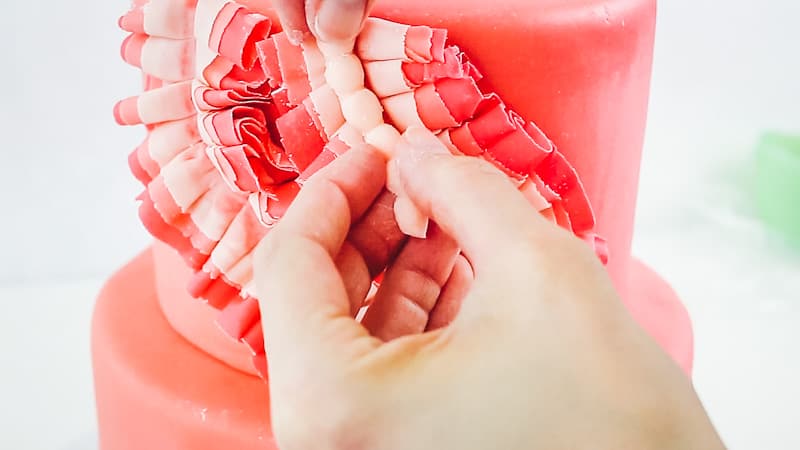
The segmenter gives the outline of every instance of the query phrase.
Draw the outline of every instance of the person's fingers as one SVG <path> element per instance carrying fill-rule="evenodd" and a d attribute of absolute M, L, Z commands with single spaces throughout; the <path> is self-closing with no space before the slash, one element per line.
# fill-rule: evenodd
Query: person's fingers
<path fill-rule="evenodd" d="M 427 326 L 425 331 L 433 331 L 447 326 L 452 323 L 458 314 L 463 300 L 470 291 L 474 276 L 471 266 L 463 255 L 458 255 L 452 271 L 435 306 L 431 312 Z"/>
<path fill-rule="evenodd" d="M 292 43 L 298 44 L 302 42 L 304 35 L 310 31 L 307 24 L 305 6 L 306 0 L 272 0 L 272 4 L 278 16 L 283 30 Z"/>
<path fill-rule="evenodd" d="M 434 307 L 459 255 L 459 250 L 455 242 L 439 228 L 432 224 L 427 239 L 411 239 L 402 250 L 394 263 L 389 269 L 372 305 L 368 309 L 362 322 L 372 335 L 384 341 L 389 341 L 406 335 L 423 333 L 429 320 L 429 313 Z"/>
<path fill-rule="evenodd" d="M 336 267 L 341 276 L 344 288 L 348 297 L 350 309 L 350 316 L 355 317 L 362 306 L 371 286 L 372 282 L 369 271 L 364 258 L 358 250 L 349 242 L 345 241 L 340 251 L 335 260 Z"/>
<path fill-rule="evenodd" d="M 394 258 L 406 239 L 394 220 L 392 205 L 394 198 L 392 194 L 384 191 L 357 224 L 353 226 L 348 237 L 336 259 L 336 263 L 344 282 L 350 300 L 351 314 L 355 315 L 364 304 L 365 299 L 371 288 L 373 279 L 386 268 L 390 261 Z"/>
<path fill-rule="evenodd" d="M 302 375 L 309 365 L 326 364 L 325 355 L 346 358 L 349 351 L 360 345 L 359 337 L 368 337 L 366 330 L 350 317 L 350 306 L 346 289 L 334 261 L 353 222 L 359 219 L 382 189 L 384 181 L 381 176 L 385 162 L 379 153 L 370 148 L 354 148 L 311 178 L 279 223 L 258 246 L 254 261 L 254 267 L 257 293 L 261 303 L 265 339 L 272 372 L 271 377 L 285 380 Z"/>
<path fill-rule="evenodd" d="M 304 237 L 320 245 L 334 258 L 337 254 L 352 225 L 359 221 L 381 192 L 385 183 L 385 161 L 379 152 L 372 147 L 364 145 L 349 151 L 316 174 L 306 183 L 300 193 L 278 225 L 270 234 Z"/>
<path fill-rule="evenodd" d="M 358 34 L 375 0 L 306 0 L 306 18 L 309 29 L 321 40 L 331 42 L 352 39 Z"/>
<path fill-rule="evenodd" d="M 487 162 L 475 157 L 456 157 L 442 151 L 443 145 L 436 140 L 424 137 L 428 130 L 415 129 L 405 134 L 419 134 L 419 137 L 407 136 L 409 144 L 400 149 L 397 157 L 390 163 L 398 165 L 399 176 L 405 192 L 424 214 L 430 217 L 451 236 L 456 240 L 471 263 L 478 278 L 482 270 L 495 271 L 509 269 L 506 263 L 510 253 L 531 250 L 526 248 L 520 248 L 523 244 L 540 242 L 557 232 L 532 207 L 504 174 Z"/>
<path fill-rule="evenodd" d="M 364 258 L 372 276 L 377 276 L 396 255 L 399 249 L 407 238 L 400 230 L 394 218 L 393 204 L 396 196 L 384 190 L 365 215 L 353 226 L 347 239 L 351 243 L 357 248 Z"/>

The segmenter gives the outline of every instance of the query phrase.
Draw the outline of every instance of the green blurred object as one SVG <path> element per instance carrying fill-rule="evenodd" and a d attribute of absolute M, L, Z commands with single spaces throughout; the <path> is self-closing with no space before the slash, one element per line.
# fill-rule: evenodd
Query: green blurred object
<path fill-rule="evenodd" d="M 786 235 L 793 244 L 800 245 L 800 135 L 792 135 L 773 132 L 767 132 L 762 135 L 756 150 L 756 197 L 760 214 L 764 221 L 772 227 Z"/>

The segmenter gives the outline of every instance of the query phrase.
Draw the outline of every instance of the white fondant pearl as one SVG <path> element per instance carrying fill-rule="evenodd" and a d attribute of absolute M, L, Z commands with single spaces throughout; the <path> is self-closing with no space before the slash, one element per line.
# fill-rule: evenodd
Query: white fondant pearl
<path fill-rule="evenodd" d="M 317 46 L 327 61 L 334 59 L 339 56 L 348 54 L 352 54 L 355 44 L 355 40 L 331 41 L 327 41 L 317 40 Z"/>
<path fill-rule="evenodd" d="M 346 123 L 338 130 L 336 135 L 339 139 L 350 147 L 355 147 L 364 144 L 362 132 L 350 124 Z"/>
<path fill-rule="evenodd" d="M 367 132 L 364 136 L 366 143 L 381 151 L 387 158 L 391 158 L 394 154 L 394 150 L 397 144 L 402 138 L 398 130 L 390 125 L 383 123 Z"/>
<path fill-rule="evenodd" d="M 408 93 L 402 94 L 382 99 L 382 103 L 388 115 L 399 131 L 404 132 L 410 127 L 414 126 L 418 126 L 422 128 L 426 128 L 419 115 L 413 91 Z"/>
<path fill-rule="evenodd" d="M 386 189 L 397 197 L 405 197 L 406 194 L 401 180 L 399 162 L 395 159 L 391 159 L 387 165 Z"/>
<path fill-rule="evenodd" d="M 366 89 L 362 89 L 349 95 L 342 100 L 342 111 L 346 121 L 357 129 L 363 132 L 369 131 L 383 123 L 383 108 L 377 97 L 370 91 Z"/>
<path fill-rule="evenodd" d="M 325 77 L 328 83 L 340 97 L 345 97 L 349 94 L 364 88 L 364 71 L 360 61 L 352 52 L 351 54 L 341 55 L 326 61 Z"/>
<path fill-rule="evenodd" d="M 374 92 L 364 88 L 365 76 L 364 69 L 359 58 L 352 54 L 352 43 L 331 43 L 319 42 L 318 46 L 325 59 L 326 66 L 325 79 L 341 102 L 341 108 L 345 123 L 339 133 L 343 139 L 349 130 L 364 137 L 365 142 L 375 147 L 390 159 L 394 153 L 396 148 L 402 137 L 396 128 L 383 122 L 383 105 Z M 403 193 L 402 185 L 396 174 L 387 174 L 387 188 L 398 196 L 394 205 L 395 216 L 401 231 L 410 236 L 420 238 L 426 238 L 429 221 Z M 413 94 L 409 96 L 399 95 L 388 103 L 400 108 L 395 114 L 403 117 L 405 127 L 422 123 L 417 113 L 415 104 L 409 105 L 409 100 L 414 103 Z"/>

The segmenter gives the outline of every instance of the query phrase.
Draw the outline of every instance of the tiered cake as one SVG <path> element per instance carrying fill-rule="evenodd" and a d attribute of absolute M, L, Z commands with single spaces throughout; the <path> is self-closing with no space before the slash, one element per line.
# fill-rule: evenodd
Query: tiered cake
<path fill-rule="evenodd" d="M 290 45 L 266 1 L 184 0 L 138 0 L 119 24 L 132 35 L 123 43 L 123 58 L 143 71 L 145 93 L 122 101 L 114 111 L 120 124 L 145 124 L 149 138 L 130 156 L 132 170 L 146 187 L 139 216 L 159 241 L 122 269 L 107 284 L 96 304 L 92 340 L 101 449 L 272 449 L 266 363 L 257 302 L 252 293 L 251 249 L 283 212 L 310 175 L 350 147 L 374 138 L 352 126 L 326 79 L 324 52 L 313 42 Z M 541 213 L 595 247 L 633 316 L 688 373 L 692 366 L 692 335 L 687 314 L 668 285 L 630 255 L 640 158 L 647 109 L 655 17 L 655 0 L 530 0 L 478 1 L 379 0 L 354 49 L 366 75 L 364 85 L 380 100 L 385 122 L 400 132 L 414 124 L 434 130 L 453 152 L 487 159 L 506 172 Z"/>

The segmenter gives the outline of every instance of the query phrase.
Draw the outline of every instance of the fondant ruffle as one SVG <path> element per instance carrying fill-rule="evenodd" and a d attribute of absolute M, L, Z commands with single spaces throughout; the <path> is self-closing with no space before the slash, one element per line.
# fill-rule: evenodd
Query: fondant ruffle
<path fill-rule="evenodd" d="M 361 80 L 334 79 L 336 72 L 328 69 L 325 52 L 312 40 L 293 46 L 283 32 L 276 32 L 269 19 L 237 3 L 224 0 L 135 0 L 132 10 L 120 19 L 120 26 L 131 33 L 122 46 L 122 59 L 143 71 L 144 92 L 118 103 L 113 114 L 121 125 L 146 124 L 149 136 L 128 158 L 133 174 L 147 187 L 141 196 L 140 219 L 154 236 L 175 248 L 195 272 L 187 287 L 190 293 L 220 310 L 219 325 L 234 338 L 243 341 L 253 352 L 255 365 L 264 373 L 266 365 L 258 306 L 253 289 L 252 250 L 282 216 L 309 177 L 355 145 L 376 141 L 392 143 L 409 127 L 417 125 L 433 130 L 452 153 L 486 159 L 506 173 L 541 214 L 585 240 L 605 263 L 608 256 L 604 241 L 593 233 L 594 215 L 577 173 L 542 130 L 507 107 L 498 95 L 481 89 L 482 75 L 459 47 L 447 44 L 447 30 L 369 19 L 354 45 L 354 60 L 343 61 L 363 68 Z M 376 118 L 353 116 L 353 106 L 370 105 L 370 96 L 387 120 L 367 133 L 362 125 Z M 360 84 L 373 94 L 344 101 L 333 86 Z M 395 211 L 424 228 L 426 221 L 406 199 L 398 200 Z"/>

